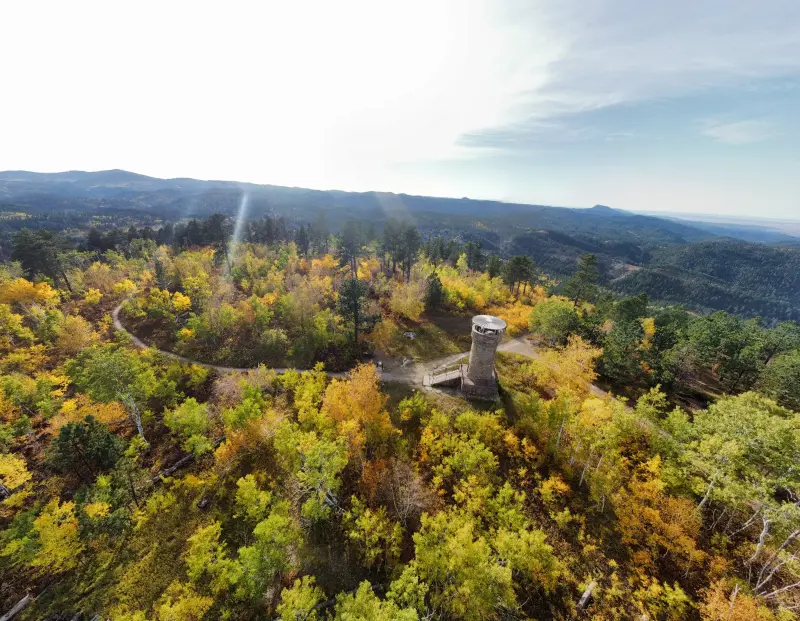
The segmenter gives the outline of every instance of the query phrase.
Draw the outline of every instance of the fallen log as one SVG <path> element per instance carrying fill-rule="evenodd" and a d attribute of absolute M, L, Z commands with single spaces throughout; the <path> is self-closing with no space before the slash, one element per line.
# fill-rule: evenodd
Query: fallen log
<path fill-rule="evenodd" d="M 33 597 L 29 594 L 26 594 L 23 598 L 16 603 L 10 610 L 1 617 L 0 616 L 0 621 L 9 621 L 25 608 L 33 601 Z"/>

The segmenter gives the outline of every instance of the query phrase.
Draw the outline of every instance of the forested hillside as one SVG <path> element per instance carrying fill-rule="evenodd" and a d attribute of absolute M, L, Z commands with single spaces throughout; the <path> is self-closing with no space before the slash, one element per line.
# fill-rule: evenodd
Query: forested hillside
<path fill-rule="evenodd" d="M 712 240 L 689 245 L 665 246 L 656 251 L 647 266 L 614 281 L 611 286 L 616 290 L 628 294 L 642 292 L 662 301 L 688 305 L 699 310 L 721 309 L 747 316 L 759 315 L 766 318 L 800 319 L 800 249 L 792 247 L 776 247 L 733 240 Z"/>
<path fill-rule="evenodd" d="M 239 224 L 219 214 L 174 224 L 98 230 L 74 239 L 45 230 L 19 230 L 10 239 L 10 257 L 0 268 L 0 605 L 18 620 L 93 618 L 129 621 L 249 620 L 534 619 L 792 621 L 800 606 L 800 328 L 791 320 L 772 325 L 722 312 L 701 316 L 653 303 L 643 293 L 617 299 L 603 286 L 603 260 L 585 253 L 564 282 L 552 281 L 527 254 L 501 255 L 458 237 L 424 236 L 411 222 L 389 219 L 380 229 L 352 220 L 331 232 L 322 218 L 300 226 L 280 216 L 255 216 Z M 468 402 L 457 392 L 425 388 L 421 376 L 467 355 L 471 315 L 496 314 L 509 324 L 496 364 L 502 398 L 494 402 Z"/>
<path fill-rule="evenodd" d="M 47 174 L 12 171 L 0 173 L 0 258 L 9 258 L 12 232 L 24 227 L 60 230 L 78 240 L 92 226 L 102 231 L 133 226 L 157 228 L 166 223 L 219 214 L 235 217 L 244 203 L 250 216 L 283 218 L 292 228 L 322 220 L 335 231 L 351 218 L 380 230 L 391 217 L 414 223 L 424 240 L 439 236 L 480 244 L 483 250 L 506 258 L 526 253 L 550 276 L 561 280 L 574 274 L 580 255 L 591 253 L 598 257 L 604 280 L 614 289 L 627 295 L 644 291 L 654 300 L 687 305 L 697 311 L 723 310 L 746 315 L 759 315 L 770 321 L 798 318 L 796 275 L 797 253 L 762 244 L 746 244 L 718 235 L 739 235 L 748 240 L 759 234 L 755 229 L 699 227 L 689 222 L 638 215 L 599 205 L 587 210 L 464 199 L 441 198 L 374 192 L 357 193 L 190 179 L 159 179 L 118 170 L 89 173 L 77 171 Z M 792 240 L 788 235 L 774 239 Z"/>

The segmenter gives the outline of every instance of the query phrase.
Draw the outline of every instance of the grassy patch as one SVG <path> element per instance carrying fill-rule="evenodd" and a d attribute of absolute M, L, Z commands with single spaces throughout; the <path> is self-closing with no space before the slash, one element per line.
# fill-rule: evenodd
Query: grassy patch
<path fill-rule="evenodd" d="M 470 346 L 470 336 L 469 327 L 460 334 L 458 330 L 447 329 L 438 323 L 425 319 L 420 323 L 398 321 L 394 322 L 395 327 L 391 331 L 387 338 L 383 339 L 383 347 L 378 346 L 386 355 L 397 357 L 407 357 L 419 361 L 425 361 L 468 350 Z M 404 336 L 404 332 L 412 332 L 416 335 L 414 339 Z M 465 318 L 457 317 L 458 323 L 463 324 Z"/>

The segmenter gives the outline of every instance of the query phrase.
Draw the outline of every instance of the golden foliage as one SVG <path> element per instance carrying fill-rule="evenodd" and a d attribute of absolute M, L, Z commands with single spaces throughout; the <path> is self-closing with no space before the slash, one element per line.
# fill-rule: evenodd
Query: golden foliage
<path fill-rule="evenodd" d="M 40 547 L 30 564 L 45 573 L 58 573 L 74 568 L 77 564 L 84 547 L 80 540 L 78 529 L 78 521 L 74 513 L 74 503 L 70 501 L 61 504 L 56 500 L 52 500 L 35 520 L 33 524 L 33 529 L 37 536 Z"/>
<path fill-rule="evenodd" d="M 55 331 L 56 335 L 56 340 L 55 344 L 56 348 L 62 355 L 69 356 L 73 356 L 95 343 L 99 338 L 88 321 L 82 317 L 77 315 L 67 315 Z"/>
<path fill-rule="evenodd" d="M 513 336 L 526 332 L 529 328 L 529 322 L 532 306 L 524 303 L 519 300 L 515 300 L 510 303 L 503 306 L 493 306 L 485 309 L 485 313 L 499 317 L 506 321 L 508 327 L 506 331 L 508 335 Z"/>
<path fill-rule="evenodd" d="M 419 320 L 425 308 L 424 302 L 426 290 L 425 282 L 421 280 L 412 280 L 411 282 L 403 283 L 394 283 L 389 302 L 389 308 L 393 314 L 415 321 Z"/>
<path fill-rule="evenodd" d="M 380 261 L 375 257 L 366 257 L 359 260 L 357 271 L 357 276 L 359 279 L 372 280 L 380 271 Z"/>
<path fill-rule="evenodd" d="M 25 484 L 31 479 L 31 475 L 27 468 L 25 460 L 21 457 L 11 454 L 0 454 L 0 482 L 11 491 Z"/>
<path fill-rule="evenodd" d="M 58 292 L 51 287 L 48 283 L 42 282 L 34 284 L 27 280 L 22 278 L 17 279 L 0 284 L 0 303 L 10 304 L 15 303 L 25 306 L 36 303 L 45 304 L 58 301 Z"/>
<path fill-rule="evenodd" d="M 125 408 L 119 402 L 101 403 L 93 401 L 88 395 L 79 394 L 74 398 L 65 400 L 57 414 L 50 419 L 47 432 L 53 436 L 57 435 L 62 427 L 72 422 L 80 422 L 90 415 L 94 417 L 97 421 L 109 426 L 121 425 L 127 421 L 127 416 Z"/>
<path fill-rule="evenodd" d="M 569 337 L 568 344 L 564 348 L 548 349 L 541 353 L 539 359 L 530 363 L 530 367 L 536 377 L 538 385 L 551 394 L 558 395 L 568 393 L 574 396 L 581 397 L 589 393 L 592 384 L 597 376 L 594 366 L 597 359 L 602 353 L 602 349 L 591 346 L 580 337 L 574 335 Z"/>
<path fill-rule="evenodd" d="M 377 350 L 386 352 L 390 350 L 393 342 L 397 337 L 400 331 L 400 328 L 395 321 L 388 317 L 383 317 L 368 336 L 369 340 Z"/>
<path fill-rule="evenodd" d="M 5 372 L 14 371 L 14 370 L 29 374 L 33 374 L 38 370 L 44 367 L 48 359 L 45 346 L 41 344 L 37 344 L 26 348 L 21 348 L 13 350 L 6 355 L 0 363 L 0 365 Z"/>
<path fill-rule="evenodd" d="M 108 516 L 111 506 L 104 502 L 92 502 L 84 505 L 83 510 L 86 515 L 93 519 L 100 519 Z"/>
<path fill-rule="evenodd" d="M 177 582 L 173 582 L 162 597 L 162 601 L 156 607 L 157 621 L 200 621 L 211 607 L 214 602 L 213 598 L 201 595 L 188 586 Z"/>
<path fill-rule="evenodd" d="M 641 345 L 642 349 L 650 349 L 652 345 L 652 340 L 656 332 L 655 319 L 651 317 L 649 318 L 642 318 L 641 323 L 644 334 Z"/>
<path fill-rule="evenodd" d="M 361 434 L 365 440 L 371 443 L 379 443 L 400 431 L 393 427 L 385 407 L 388 397 L 380 391 L 377 369 L 371 364 L 361 364 L 351 371 L 345 380 L 334 379 L 327 388 L 323 400 L 322 411 L 337 423 L 339 433 L 351 440 L 351 452 L 360 451 L 363 442 Z"/>
<path fill-rule="evenodd" d="M 768 621 L 775 618 L 771 612 L 766 606 L 762 606 L 752 597 L 746 594 L 738 592 L 738 588 L 727 585 L 722 581 L 717 581 L 702 592 L 703 596 L 702 602 L 698 605 L 703 621 Z"/>
<path fill-rule="evenodd" d="M 111 291 L 114 285 L 118 281 L 117 275 L 113 273 L 110 265 L 96 261 L 84 272 L 83 277 L 84 285 L 90 289 L 97 289 L 102 292 L 106 293 Z"/>
<path fill-rule="evenodd" d="M 462 270 L 444 264 L 440 265 L 435 269 L 428 261 L 421 261 L 418 268 L 419 273 L 427 277 L 435 271 L 442 283 L 445 294 L 445 301 L 448 306 L 460 310 L 469 310 L 485 312 L 488 307 L 493 306 L 504 305 L 513 299 L 510 291 L 500 277 L 490 279 L 486 273 L 470 271 L 466 269 L 466 259 Z"/>
<path fill-rule="evenodd" d="M 119 282 L 115 283 L 112 288 L 114 294 L 122 297 L 126 297 L 130 295 L 135 292 L 137 287 L 134 282 L 127 278 L 125 278 Z"/>
<path fill-rule="evenodd" d="M 182 312 L 190 310 L 191 306 L 191 298 L 181 293 L 176 291 L 172 296 L 172 300 L 173 308 L 178 312 Z"/>
<path fill-rule="evenodd" d="M 103 293 L 98 289 L 94 288 L 90 288 L 84 295 L 84 302 L 90 305 L 95 305 L 99 303 L 103 297 Z"/>

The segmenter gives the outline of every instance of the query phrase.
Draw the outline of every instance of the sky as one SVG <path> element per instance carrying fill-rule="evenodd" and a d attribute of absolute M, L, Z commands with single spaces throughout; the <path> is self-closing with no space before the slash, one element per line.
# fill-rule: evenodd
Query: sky
<path fill-rule="evenodd" d="M 0 3 L 0 169 L 42 171 L 124 169 L 153 176 L 235 180 L 326 189 L 388 191 L 581 207 L 601 204 L 624 209 L 800 219 L 800 2 L 796 0 L 669 0 L 573 0 L 233 1 L 31 2 Z"/>

